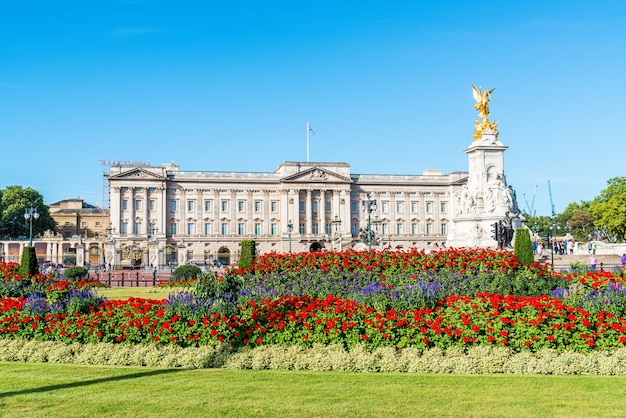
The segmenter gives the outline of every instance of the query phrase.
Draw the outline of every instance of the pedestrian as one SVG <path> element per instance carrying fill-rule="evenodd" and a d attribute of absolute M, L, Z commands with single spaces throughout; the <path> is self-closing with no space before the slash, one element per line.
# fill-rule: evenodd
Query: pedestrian
<path fill-rule="evenodd" d="M 593 243 L 592 244 L 592 254 L 594 255 L 596 254 L 597 246 L 595 242 Z"/>
<path fill-rule="evenodd" d="M 626 268 L 626 253 L 623 253 L 622 257 L 621 258 L 622 269 Z"/>
<path fill-rule="evenodd" d="M 157 276 L 157 269 L 158 268 L 154 267 L 153 272 L 153 280 L 156 280 Z"/>
<path fill-rule="evenodd" d="M 597 260 L 594 254 L 593 253 L 590 257 L 590 266 L 591 270 L 596 270 Z"/>

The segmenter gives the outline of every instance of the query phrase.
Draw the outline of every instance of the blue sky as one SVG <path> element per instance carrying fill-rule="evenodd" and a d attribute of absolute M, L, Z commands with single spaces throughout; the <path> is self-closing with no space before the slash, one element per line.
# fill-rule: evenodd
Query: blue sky
<path fill-rule="evenodd" d="M 526 208 L 524 197 L 531 203 L 536 185 L 535 209 L 540 216 L 550 213 L 549 180 L 557 213 L 571 203 L 595 198 L 610 178 L 624 175 L 626 99 L 626 8 L 622 1 L 410 1 L 308 2 L 276 1 L 26 1 L 3 3 L 0 26 L 0 189 L 13 184 L 36 188 L 48 203 L 77 196 L 93 204 L 102 204 L 102 160 L 141 161 L 157 165 L 173 161 L 186 171 L 272 171 L 283 161 L 305 161 L 307 119 L 317 134 L 310 141 L 310 161 L 349 161 L 353 173 L 419 174 L 425 169 L 438 168 L 446 172 L 468 170 L 466 148 L 471 144 L 475 119 L 471 83 L 494 90 L 490 118 L 499 121 L 500 140 L 509 147 L 505 154 L 506 181 L 516 189 L 520 206 Z"/>

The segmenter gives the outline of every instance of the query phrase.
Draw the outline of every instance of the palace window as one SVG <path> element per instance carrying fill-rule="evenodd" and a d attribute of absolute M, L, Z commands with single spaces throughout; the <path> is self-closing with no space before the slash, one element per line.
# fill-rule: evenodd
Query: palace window
<path fill-rule="evenodd" d="M 149 202 L 149 209 L 150 211 L 154 211 L 155 209 L 156 201 L 154 199 L 150 199 Z"/>
<path fill-rule="evenodd" d="M 227 235 L 228 233 L 228 223 L 222 223 L 221 226 L 221 234 L 223 235 Z"/>
<path fill-rule="evenodd" d="M 313 223 L 312 228 L 313 226 L 313 234 L 317 234 L 316 235 L 319 233 L 319 224 L 317 223 Z"/>
<path fill-rule="evenodd" d="M 278 202 L 276 201 L 272 201 L 271 204 L 271 212 L 277 212 L 277 210 Z"/>
<path fill-rule="evenodd" d="M 399 235 L 403 234 L 403 225 L 402 223 L 398 223 L 397 226 L 397 234 Z"/>
<path fill-rule="evenodd" d="M 188 223 L 187 224 L 187 235 L 194 235 L 195 233 L 195 224 L 194 222 L 190 222 Z"/>
<path fill-rule="evenodd" d="M 142 230 L 142 223 L 140 222 L 136 222 L 134 225 L 134 234 L 139 235 L 137 234 L 141 234 Z"/>
<path fill-rule="evenodd" d="M 195 211 L 195 200 L 190 200 L 188 201 L 187 202 L 187 208 L 188 212 L 192 212 Z"/>
<path fill-rule="evenodd" d="M 433 233 L 433 224 L 431 223 L 427 223 L 426 226 L 426 234 L 428 235 L 432 235 Z"/>
<path fill-rule="evenodd" d="M 208 200 L 204 201 L 204 208 L 205 212 L 211 212 L 212 210 L 212 201 Z"/>
<path fill-rule="evenodd" d="M 418 234 L 418 224 L 416 223 L 412 223 L 411 226 L 411 234 L 416 235 Z"/>
<path fill-rule="evenodd" d="M 432 213 L 432 202 L 426 202 L 426 213 Z"/>
<path fill-rule="evenodd" d="M 299 226 L 299 232 L 300 234 L 304 234 L 305 232 L 305 225 L 304 223 L 300 223 Z"/>
<path fill-rule="evenodd" d="M 331 211 L 331 203 L 330 201 L 326 201 L 325 204 L 326 208 L 325 206 L 325 211 L 328 213 L 332 212 Z"/>
<path fill-rule="evenodd" d="M 142 207 L 142 200 L 135 200 L 135 206 L 134 204 L 135 208 L 136 211 L 140 211 Z"/>
<path fill-rule="evenodd" d="M 171 200 L 170 203 L 170 210 L 174 212 L 177 211 L 177 200 Z"/>
<path fill-rule="evenodd" d="M 238 223 L 237 226 L 238 230 L 238 234 L 240 235 L 244 235 L 245 233 L 245 227 L 244 223 Z"/>
<path fill-rule="evenodd" d="M 126 235 L 128 232 L 128 223 L 127 221 L 123 221 L 121 224 L 121 228 L 120 232 L 122 235 Z"/>
<path fill-rule="evenodd" d="M 122 210 L 128 210 L 128 199 L 123 199 L 122 202 Z"/>
<path fill-rule="evenodd" d="M 262 202 L 260 201 L 254 201 L 254 212 L 261 212 L 262 208 Z"/>
<path fill-rule="evenodd" d="M 172 222 L 171 224 L 170 222 L 170 235 L 176 235 L 177 233 L 177 226 L 176 222 Z"/>
<path fill-rule="evenodd" d="M 277 235 L 277 225 L 276 223 L 272 223 L 271 226 L 271 235 Z"/>
<path fill-rule="evenodd" d="M 446 223 L 442 223 L 441 226 L 441 234 L 443 235 L 447 235 L 447 225 Z"/>
<path fill-rule="evenodd" d="M 221 211 L 223 212 L 227 212 L 228 210 L 228 201 L 225 200 L 221 202 Z"/>
<path fill-rule="evenodd" d="M 205 235 L 211 235 L 212 233 L 211 223 L 205 223 L 204 226 L 204 231 Z"/>
<path fill-rule="evenodd" d="M 398 213 L 402 213 L 403 211 L 403 202 L 396 202 L 396 212 Z"/>
<path fill-rule="evenodd" d="M 388 213 L 389 211 L 389 202 L 386 201 L 381 203 L 381 212 L 384 213 Z"/>
<path fill-rule="evenodd" d="M 259 223 L 255 223 L 254 225 L 255 231 L 255 235 L 260 235 L 261 233 L 261 224 Z"/>
<path fill-rule="evenodd" d="M 245 202 L 243 201 L 238 201 L 238 212 L 244 212 L 245 208 Z"/>

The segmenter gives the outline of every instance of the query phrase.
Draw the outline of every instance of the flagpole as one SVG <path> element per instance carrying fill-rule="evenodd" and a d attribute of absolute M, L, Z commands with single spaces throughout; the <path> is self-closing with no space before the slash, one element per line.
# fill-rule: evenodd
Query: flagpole
<path fill-rule="evenodd" d="M 306 125 L 306 161 L 309 162 L 309 123 L 307 120 Z"/>

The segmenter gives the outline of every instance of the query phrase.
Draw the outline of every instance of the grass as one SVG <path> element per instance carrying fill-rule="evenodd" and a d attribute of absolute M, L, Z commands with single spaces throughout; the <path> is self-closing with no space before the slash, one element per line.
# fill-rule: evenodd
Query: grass
<path fill-rule="evenodd" d="M 484 375 L 479 376 L 351 373 L 328 372 L 201 370 L 108 367 L 21 363 L 0 363 L 0 416 L 41 417 L 76 416 L 93 417 L 118 416 L 149 417 L 153 416 L 316 417 L 495 416 L 622 416 L 626 406 L 626 377 L 568 376 L 530 376 Z"/>
<path fill-rule="evenodd" d="M 133 297 L 151 299 L 164 299 L 170 294 L 178 293 L 183 290 L 189 290 L 184 288 L 169 288 L 147 287 L 119 287 L 115 288 L 98 288 L 98 294 L 106 297 L 111 300 L 116 299 L 128 299 L 129 297 Z"/>

